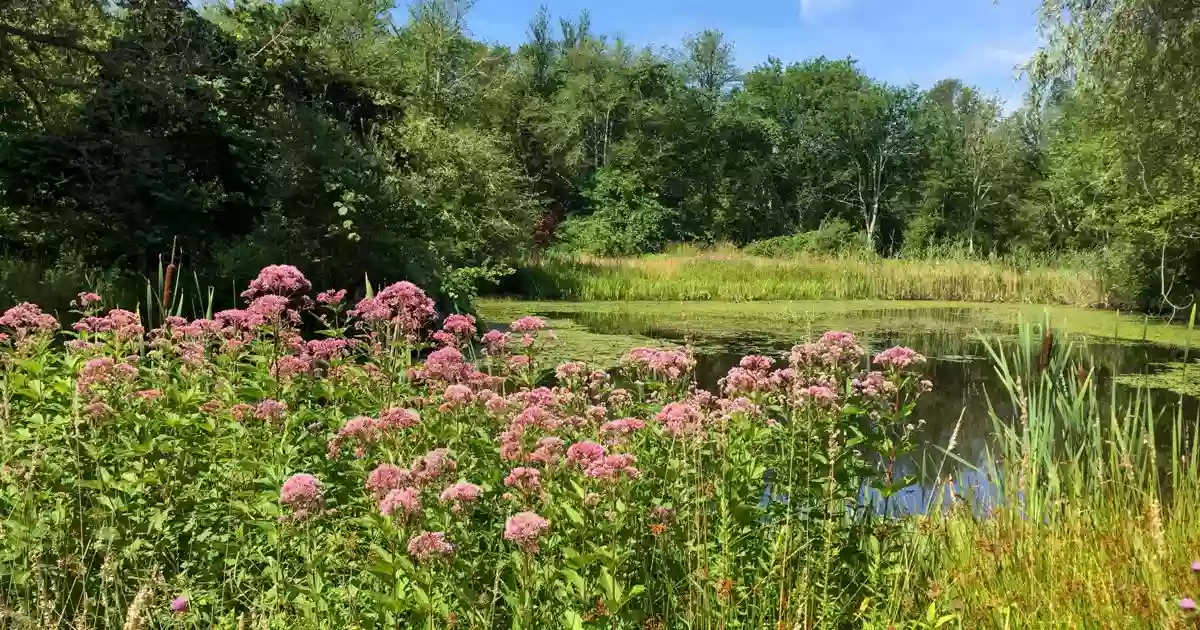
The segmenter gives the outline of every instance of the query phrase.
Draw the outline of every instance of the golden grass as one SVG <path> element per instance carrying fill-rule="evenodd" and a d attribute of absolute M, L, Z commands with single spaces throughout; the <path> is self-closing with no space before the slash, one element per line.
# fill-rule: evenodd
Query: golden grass
<path fill-rule="evenodd" d="M 614 259 L 587 257 L 543 259 L 526 270 L 525 289 L 527 296 L 538 299 L 595 300 L 721 300 L 740 301 L 838 299 L 926 300 L 1060 304 L 1079 306 L 1107 305 L 1109 299 L 1102 282 L 1090 271 L 1047 267 L 1021 267 L 1008 262 L 964 259 L 921 260 L 856 257 L 806 256 L 780 259 L 756 257 L 733 251 L 688 252 Z"/>

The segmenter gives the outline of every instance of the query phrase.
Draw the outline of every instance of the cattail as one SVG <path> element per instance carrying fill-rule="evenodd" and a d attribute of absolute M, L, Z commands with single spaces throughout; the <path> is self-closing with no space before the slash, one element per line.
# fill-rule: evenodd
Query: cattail
<path fill-rule="evenodd" d="M 171 289 L 176 268 L 176 264 L 173 262 L 167 266 L 164 278 L 162 290 L 162 301 L 164 310 L 169 312 L 171 307 Z"/>

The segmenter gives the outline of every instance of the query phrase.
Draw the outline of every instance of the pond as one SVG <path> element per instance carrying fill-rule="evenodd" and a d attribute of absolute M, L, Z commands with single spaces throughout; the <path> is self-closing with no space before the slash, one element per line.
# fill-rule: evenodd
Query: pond
<path fill-rule="evenodd" d="M 954 474 L 960 494 L 988 495 L 980 476 L 968 468 L 949 466 L 940 470 L 945 448 L 957 428 L 955 454 L 974 465 L 984 466 L 992 427 L 989 404 L 1003 417 L 1015 417 L 980 335 L 1005 343 L 1014 343 L 1020 320 L 1051 323 L 1060 345 L 1070 344 L 1093 362 L 1101 400 L 1127 401 L 1140 387 L 1159 385 L 1175 391 L 1155 391 L 1154 398 L 1172 413 L 1180 404 L 1187 419 L 1200 417 L 1196 383 L 1200 380 L 1200 365 L 1186 371 L 1193 355 L 1188 327 L 1110 312 L 1056 307 L 908 302 L 798 302 L 720 303 L 602 302 L 584 303 L 486 301 L 479 312 L 493 326 L 530 313 L 547 318 L 559 337 L 552 360 L 584 360 L 599 365 L 612 365 L 627 349 L 640 345 L 689 344 L 696 350 L 698 385 L 710 389 L 744 355 L 754 353 L 782 358 L 792 346 L 831 329 L 853 331 L 872 352 L 896 345 L 910 346 L 929 358 L 925 371 L 936 389 L 920 399 L 914 418 L 927 421 L 918 438 L 924 446 L 905 464 L 920 480 L 900 496 L 903 509 L 920 511 L 938 477 Z"/>

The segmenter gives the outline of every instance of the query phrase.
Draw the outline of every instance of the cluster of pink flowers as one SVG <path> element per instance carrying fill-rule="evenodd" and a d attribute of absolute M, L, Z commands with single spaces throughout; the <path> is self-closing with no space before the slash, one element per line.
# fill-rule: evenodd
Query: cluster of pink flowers
<path fill-rule="evenodd" d="M 444 532 L 423 532 L 411 538 L 407 545 L 407 552 L 419 562 L 426 562 L 452 554 L 455 548 L 451 543 L 447 541 Z"/>
<path fill-rule="evenodd" d="M 96 333 L 110 333 L 119 341 L 129 341 L 141 337 L 145 332 L 138 314 L 127 310 L 117 308 L 112 310 L 106 315 L 101 317 L 93 316 L 85 317 L 73 325 L 74 330 L 81 332 Z"/>
<path fill-rule="evenodd" d="M 265 399 L 256 405 L 254 413 L 255 417 L 261 420 L 270 421 L 278 420 L 282 418 L 287 409 L 287 405 L 281 401 L 270 399 Z"/>
<path fill-rule="evenodd" d="M 836 405 L 838 401 L 838 396 L 836 391 L 829 387 L 818 385 L 815 385 L 796 389 L 796 393 L 801 404 L 814 404 L 819 406 L 832 407 Z"/>
<path fill-rule="evenodd" d="M 562 382 L 569 382 L 580 378 L 588 372 L 585 364 L 580 362 L 569 362 L 558 365 L 555 370 L 556 378 Z"/>
<path fill-rule="evenodd" d="M 695 368 L 696 362 L 691 350 L 687 348 L 675 349 L 643 348 L 634 348 L 624 357 L 623 361 L 636 370 L 658 376 L 664 376 L 671 380 L 677 380 Z"/>
<path fill-rule="evenodd" d="M 289 308 L 289 299 L 283 296 L 268 294 L 254 299 L 245 310 L 246 315 L 245 326 L 252 328 L 265 325 L 277 328 L 299 323 L 299 313 Z"/>
<path fill-rule="evenodd" d="M 532 316 L 527 316 L 518 319 L 511 323 L 510 328 L 512 331 L 520 333 L 535 333 L 545 329 L 546 323 L 543 318 Z"/>
<path fill-rule="evenodd" d="M 99 303 L 102 299 L 101 296 L 93 292 L 81 292 L 77 294 L 76 299 L 72 301 L 72 305 L 87 309 L 94 305 Z"/>
<path fill-rule="evenodd" d="M 586 470 L 591 464 L 603 458 L 606 454 L 606 450 L 604 446 L 592 441 L 581 441 L 570 446 L 567 450 L 567 460 L 577 465 Z"/>
<path fill-rule="evenodd" d="M 51 315 L 42 312 L 38 306 L 27 302 L 13 306 L 0 315 L 0 327 L 6 328 L 12 331 L 18 341 L 33 337 L 50 334 L 56 331 L 59 326 L 58 321 Z"/>
<path fill-rule="evenodd" d="M 320 512 L 324 505 L 323 486 L 315 476 L 305 473 L 299 473 L 291 476 L 283 484 L 280 491 L 280 503 L 291 510 L 291 520 L 301 521 L 316 515 Z"/>
<path fill-rule="evenodd" d="M 838 331 L 827 331 L 818 341 L 798 345 L 793 348 L 788 359 L 794 368 L 809 367 L 832 369 L 853 368 L 865 355 L 865 351 L 852 333 Z"/>
<path fill-rule="evenodd" d="M 600 428 L 600 433 L 618 436 L 627 436 L 646 427 L 646 422 L 640 419 L 631 417 L 610 421 L 603 424 Z"/>
<path fill-rule="evenodd" d="M 476 332 L 476 320 L 472 315 L 455 314 L 447 317 L 443 323 L 442 329 L 432 334 L 433 340 L 445 346 L 457 347 L 468 344 L 474 339 Z"/>
<path fill-rule="evenodd" d="M 132 382 L 137 377 L 137 368 L 127 362 L 118 363 L 109 357 L 98 357 L 87 361 L 81 369 L 76 383 L 77 389 L 80 393 L 87 393 L 96 385 L 102 385 L 111 386 L 116 384 Z"/>
<path fill-rule="evenodd" d="M 524 551 L 528 553 L 536 553 L 540 549 L 539 540 L 550 528 L 550 521 L 532 512 L 527 511 L 519 513 L 508 518 L 505 525 L 504 538 L 509 541 L 515 543 Z"/>
<path fill-rule="evenodd" d="M 421 486 L 429 485 L 445 477 L 453 474 L 457 469 L 457 464 L 451 457 L 448 449 L 440 448 L 431 451 L 422 456 L 417 457 L 412 464 L 411 471 L 415 482 Z"/>
<path fill-rule="evenodd" d="M 475 367 L 469 363 L 458 349 L 452 346 L 447 346 L 434 351 L 427 358 L 422 371 L 422 376 L 427 379 L 431 379 L 449 383 L 460 383 L 469 381 L 477 371 Z"/>
<path fill-rule="evenodd" d="M 412 339 L 417 337 L 422 329 L 436 317 L 434 301 L 426 295 L 424 291 L 410 282 L 404 281 L 386 286 L 373 296 L 362 299 L 350 313 L 370 324 L 387 323 L 398 327 L 400 332 Z"/>
<path fill-rule="evenodd" d="M 381 516 L 392 517 L 400 514 L 406 517 L 411 517 L 421 513 L 423 509 L 419 490 L 413 487 L 402 488 L 390 490 L 379 505 Z"/>
<path fill-rule="evenodd" d="M 321 292 L 316 296 L 316 302 L 330 306 L 335 306 L 341 304 L 345 297 L 347 292 L 345 289 L 338 290 L 331 289 Z"/>
<path fill-rule="evenodd" d="M 917 365 L 924 364 L 926 360 L 924 356 L 907 347 L 897 346 L 883 351 L 874 357 L 874 363 L 887 368 L 902 370 L 912 365 Z"/>
<path fill-rule="evenodd" d="M 546 436 L 539 439 L 535 449 L 528 459 L 532 462 L 539 463 L 545 466 L 552 466 L 558 463 L 562 456 L 563 448 L 565 441 L 561 438 L 554 436 Z"/>
<path fill-rule="evenodd" d="M 376 467 L 368 476 L 365 486 L 368 492 L 372 494 L 379 501 L 390 492 L 412 484 L 412 476 L 410 471 L 388 463 L 384 463 Z"/>
<path fill-rule="evenodd" d="M 133 392 L 134 397 L 146 402 L 152 402 L 162 397 L 162 392 L 158 389 L 146 389 Z"/>
<path fill-rule="evenodd" d="M 861 377 L 856 378 L 852 380 L 852 388 L 855 393 L 870 398 L 888 397 L 897 393 L 897 386 L 881 372 L 877 371 L 873 371 Z"/>
<path fill-rule="evenodd" d="M 621 453 L 603 456 L 591 462 L 584 471 L 586 476 L 610 482 L 617 481 L 623 474 L 627 477 L 637 478 L 641 476 L 641 471 L 635 466 L 637 459 L 634 455 Z"/>
<path fill-rule="evenodd" d="M 330 440 L 327 446 L 327 455 L 329 459 L 338 459 L 345 444 L 353 444 L 355 457 L 360 458 L 364 457 L 367 449 L 381 439 L 391 436 L 419 424 L 419 416 L 413 411 L 402 408 L 390 408 L 381 412 L 379 419 L 362 416 L 353 418 L 346 422 Z"/>
<path fill-rule="evenodd" d="M 518 467 L 511 470 L 504 480 L 505 486 L 527 493 L 536 493 L 540 491 L 541 487 L 541 482 L 540 473 L 536 468 L 522 467 Z"/>
<path fill-rule="evenodd" d="M 289 298 L 295 297 L 309 292 L 313 288 L 311 284 L 299 269 L 291 265 L 270 265 L 261 269 L 259 274 L 241 294 L 243 298 L 251 301 L 265 295 L 274 295 Z"/>
<path fill-rule="evenodd" d="M 704 416 L 696 407 L 685 403 L 669 403 L 657 414 L 656 419 L 663 424 L 665 435 L 676 438 L 700 436 L 704 431 Z"/>
<path fill-rule="evenodd" d="M 484 351 L 490 356 L 501 356 L 507 353 L 511 341 L 511 337 L 508 333 L 497 330 L 490 330 L 482 336 L 481 340 L 484 346 Z"/>
<path fill-rule="evenodd" d="M 449 486 L 441 493 L 440 498 L 441 502 L 451 504 L 451 510 L 456 513 L 460 513 L 470 504 L 477 500 L 482 495 L 482 489 L 477 485 L 467 482 L 458 482 Z"/>

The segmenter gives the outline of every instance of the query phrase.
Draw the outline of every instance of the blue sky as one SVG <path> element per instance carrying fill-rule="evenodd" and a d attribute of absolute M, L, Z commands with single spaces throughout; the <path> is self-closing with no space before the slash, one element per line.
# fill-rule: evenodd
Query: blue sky
<path fill-rule="evenodd" d="M 941 78 L 955 76 L 1005 100 L 1010 107 L 1017 105 L 1024 88 L 1014 67 L 1027 58 L 1038 48 L 1037 11 L 1041 0 L 477 0 L 467 20 L 472 36 L 487 41 L 515 45 L 525 40 L 528 21 L 544 3 L 554 17 L 575 17 L 583 8 L 590 10 L 594 32 L 619 36 L 638 46 L 675 46 L 688 34 L 712 27 L 722 31 L 734 42 L 738 64 L 746 70 L 774 55 L 788 62 L 819 56 L 856 58 L 865 72 L 878 79 L 901 84 L 914 83 L 927 88 Z"/>

